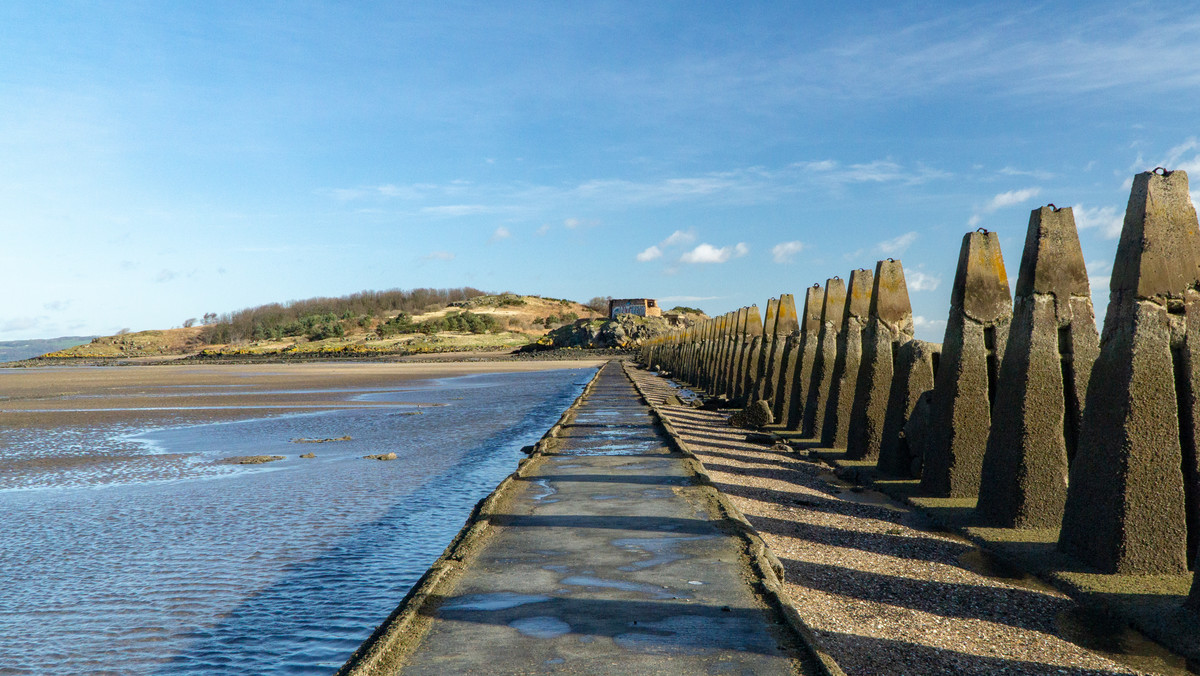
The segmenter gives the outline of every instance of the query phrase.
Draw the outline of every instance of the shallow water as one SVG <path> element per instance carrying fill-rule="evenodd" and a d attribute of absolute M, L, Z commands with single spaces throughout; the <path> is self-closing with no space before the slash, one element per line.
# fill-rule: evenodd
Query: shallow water
<path fill-rule="evenodd" d="M 53 430 L 4 430 L 0 449 L 10 469 L 0 473 L 0 581 L 0 674 L 89 673 L 156 674 L 328 674 L 335 670 L 387 615 L 459 530 L 473 506 L 516 466 L 522 446 L 535 442 L 579 393 L 593 369 L 469 376 L 401 385 L 395 389 L 347 392 L 347 403 L 362 402 L 362 408 L 280 414 L 253 410 L 254 419 L 143 430 L 117 424 Z M 260 465 L 228 465 L 217 462 L 231 456 L 274 454 L 287 459 Z M 366 454 L 396 452 L 397 461 L 362 460 Z M 352 440 L 297 444 L 292 439 L 345 437 Z"/>

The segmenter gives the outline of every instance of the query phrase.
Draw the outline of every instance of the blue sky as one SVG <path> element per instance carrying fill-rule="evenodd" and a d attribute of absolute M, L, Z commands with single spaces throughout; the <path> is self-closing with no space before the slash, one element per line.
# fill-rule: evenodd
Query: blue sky
<path fill-rule="evenodd" d="M 622 2 L 538 3 L 82 3 L 6 2 L 0 11 L 0 281 L 8 291 L 0 308 L 0 340 L 173 327 L 188 318 L 269 302 L 374 289 L 464 286 L 586 300 L 597 295 L 654 297 L 719 313 L 805 287 L 889 256 L 904 261 L 921 338 L 940 341 L 961 237 L 976 226 L 998 231 L 1014 284 L 1030 210 L 1046 203 L 1074 206 L 1100 316 L 1132 175 L 1159 165 L 1200 172 L 1200 13 L 1164 3 L 888 3 L 824 3 Z"/>

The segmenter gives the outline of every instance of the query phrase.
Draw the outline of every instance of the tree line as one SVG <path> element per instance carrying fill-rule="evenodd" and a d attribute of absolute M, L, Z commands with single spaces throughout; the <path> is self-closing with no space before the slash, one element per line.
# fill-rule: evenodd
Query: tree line
<path fill-rule="evenodd" d="M 211 313 L 205 316 L 205 324 L 200 337 L 207 344 L 220 344 L 249 340 L 278 339 L 289 336 L 309 335 L 312 340 L 341 334 L 345 322 L 356 322 L 365 326 L 374 317 L 399 313 L 415 314 L 487 294 L 481 290 L 470 287 L 446 289 L 422 288 L 408 290 L 364 291 L 341 297 L 322 297 L 267 304 L 218 315 Z"/>

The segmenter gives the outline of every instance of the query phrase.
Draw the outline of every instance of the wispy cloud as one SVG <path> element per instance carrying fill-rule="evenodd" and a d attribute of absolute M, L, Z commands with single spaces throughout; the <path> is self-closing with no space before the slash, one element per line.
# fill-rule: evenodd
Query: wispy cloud
<path fill-rule="evenodd" d="M 1007 166 L 999 170 L 999 174 L 1006 176 L 1025 176 L 1035 178 L 1039 180 L 1048 180 L 1054 178 L 1054 174 L 1050 172 L 1038 170 L 1023 170 Z"/>
<path fill-rule="evenodd" d="M 178 272 L 166 269 L 162 269 L 155 277 L 154 281 L 158 283 L 164 283 L 169 282 L 175 279 L 179 276 Z"/>
<path fill-rule="evenodd" d="M 771 250 L 773 261 L 779 264 L 786 264 L 794 262 L 794 257 L 803 250 L 805 245 L 800 241 L 787 241 L 775 245 Z"/>
<path fill-rule="evenodd" d="M 693 230 L 686 231 L 680 230 L 675 230 L 672 234 L 660 242 L 659 246 L 666 247 L 689 244 L 697 238 Z"/>
<path fill-rule="evenodd" d="M 942 281 L 941 277 L 928 274 L 916 269 L 905 271 L 906 283 L 909 289 L 916 291 L 932 291 L 937 289 Z"/>
<path fill-rule="evenodd" d="M 882 255 L 893 257 L 901 255 L 915 242 L 919 235 L 914 231 L 910 231 L 892 239 L 886 240 L 881 242 L 876 245 L 875 250 Z"/>
<path fill-rule="evenodd" d="M 652 245 L 638 254 L 637 253 L 636 260 L 640 262 L 648 262 L 662 257 L 663 253 L 661 249 L 656 245 Z"/>
<path fill-rule="evenodd" d="M 833 160 L 794 162 L 791 167 L 822 183 L 842 186 L 857 183 L 896 183 L 904 185 L 917 185 L 936 179 L 948 178 L 952 174 L 920 164 L 908 167 L 890 159 L 884 159 L 863 163 L 853 163 L 845 166 Z"/>
<path fill-rule="evenodd" d="M 1104 239 L 1114 239 L 1119 237 L 1123 228 L 1124 212 L 1114 206 L 1089 208 L 1082 205 L 1075 205 L 1072 210 L 1077 228 L 1081 230 L 1096 228 Z"/>
<path fill-rule="evenodd" d="M 578 227 L 581 223 L 580 219 L 574 218 L 568 218 L 564 220 L 563 225 L 568 229 L 574 229 Z"/>
<path fill-rule="evenodd" d="M 749 250 L 748 245 L 739 241 L 736 245 L 717 248 L 707 243 L 702 243 L 693 249 L 683 254 L 680 258 L 680 262 L 692 264 L 715 263 L 724 263 L 733 258 L 742 257 L 748 254 Z"/>
<path fill-rule="evenodd" d="M 512 237 L 511 233 L 505 226 L 498 226 L 489 238 L 489 242 L 495 242 Z"/>
<path fill-rule="evenodd" d="M 971 227 L 978 225 L 982 220 L 982 216 L 1003 208 L 1017 205 L 1036 197 L 1041 191 L 1040 186 L 1014 190 L 996 194 L 986 204 L 976 210 L 968 222 Z"/>
<path fill-rule="evenodd" d="M 480 204 L 459 204 L 457 205 L 443 205 L 422 207 L 421 212 L 428 215 L 452 217 L 473 215 L 495 213 L 507 210 L 506 208 Z"/>
<path fill-rule="evenodd" d="M 450 261 L 455 259 L 455 254 L 447 251 L 433 251 L 423 256 L 421 260 L 426 261 Z"/>

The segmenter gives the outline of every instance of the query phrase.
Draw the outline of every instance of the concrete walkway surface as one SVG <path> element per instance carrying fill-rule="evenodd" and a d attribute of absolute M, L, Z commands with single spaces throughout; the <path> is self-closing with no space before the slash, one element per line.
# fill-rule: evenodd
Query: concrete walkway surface
<path fill-rule="evenodd" d="M 551 450 L 533 457 L 487 518 L 493 528 L 456 574 L 446 575 L 420 603 L 420 621 L 412 623 L 394 665 L 361 673 L 446 674 L 779 674 L 818 673 L 804 643 L 758 593 L 744 538 L 718 508 L 716 490 L 700 484 L 687 458 L 674 451 L 618 362 L 605 365 Z"/>

